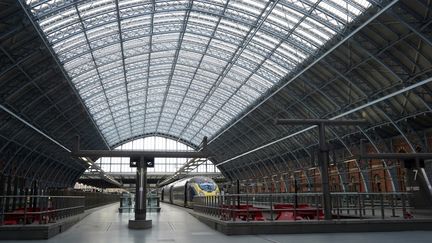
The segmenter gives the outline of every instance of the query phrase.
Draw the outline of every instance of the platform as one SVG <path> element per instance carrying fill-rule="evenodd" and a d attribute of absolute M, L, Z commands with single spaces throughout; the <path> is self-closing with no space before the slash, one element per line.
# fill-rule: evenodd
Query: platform
<path fill-rule="evenodd" d="M 59 222 L 44 224 L 40 224 L 36 223 L 27 225 L 4 225 L 0 227 L 0 240 L 37 240 L 48 239 L 52 237 L 65 231 L 75 224 L 79 222 L 90 213 L 85 212 L 78 215 L 76 215 L 57 221 Z"/>
<path fill-rule="evenodd" d="M 0 226 L 0 241 L 7 240 L 40 240 L 49 239 L 65 231 L 95 211 L 100 210 L 106 207 L 110 207 L 112 205 L 116 205 L 119 203 L 113 203 L 115 204 L 101 206 L 85 210 L 83 213 L 60 219 L 53 223 L 42 224 L 36 223 L 24 225 L 20 224 L 14 225 L 4 225 Z"/>
<path fill-rule="evenodd" d="M 133 213 L 118 214 L 118 204 L 114 204 L 95 211 L 78 223 L 73 226 L 68 230 L 46 241 L 27 241 L 30 242 L 58 242 L 65 243 L 88 242 L 96 243 L 115 242 L 120 242 L 124 243 L 133 242 L 145 242 L 150 243 L 165 242 L 196 243 L 216 243 L 220 242 L 245 243 L 261 243 L 265 242 L 269 243 L 300 242 L 315 242 L 332 243 L 339 242 L 362 243 L 366 242 L 370 243 L 377 242 L 382 243 L 415 242 L 429 242 L 432 237 L 432 231 L 382 232 L 344 233 L 337 233 L 293 234 L 265 235 L 255 235 L 227 236 L 205 225 L 189 214 L 189 211 L 179 207 L 165 204 L 161 204 L 162 209 L 160 213 L 148 213 L 149 218 L 153 220 L 153 228 L 146 230 L 129 230 L 127 226 L 129 219 L 133 218 Z M 11 241 L 1 241 L 4 242 L 13 242 Z"/>
<path fill-rule="evenodd" d="M 227 235 L 246 235 L 269 234 L 299 234 L 322 233 L 349 233 L 372 232 L 384 232 L 407 231 L 430 230 L 432 229 L 432 219 L 414 219 L 410 220 L 396 219 L 387 219 L 383 220 L 374 218 L 370 219 L 348 219 L 328 221 L 324 220 L 313 220 L 283 221 L 252 221 L 246 222 L 241 220 L 233 221 L 221 220 L 214 217 L 199 213 L 191 212 L 193 216 L 213 229 L 214 229 Z"/>

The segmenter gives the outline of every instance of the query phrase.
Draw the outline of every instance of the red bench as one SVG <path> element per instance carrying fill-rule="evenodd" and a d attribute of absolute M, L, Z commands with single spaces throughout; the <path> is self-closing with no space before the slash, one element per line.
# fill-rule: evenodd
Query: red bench
<path fill-rule="evenodd" d="M 233 218 L 235 219 L 238 218 L 242 220 L 263 221 L 265 220 L 261 208 L 253 207 L 253 205 L 247 204 L 242 204 L 240 205 L 222 205 L 222 211 L 221 215 L 222 215 L 221 219 L 226 220 Z"/>
<path fill-rule="evenodd" d="M 23 208 L 19 208 L 9 214 L 5 214 L 4 223 L 4 225 L 14 225 L 18 224 L 23 223 L 24 219 L 24 214 L 25 216 L 26 224 L 30 224 L 34 222 L 44 223 L 48 223 L 49 219 L 49 213 L 42 214 L 40 208 L 27 208 L 27 212 L 25 214 L 25 209 Z M 46 210 L 48 211 L 53 209 L 51 208 L 50 208 Z"/>
<path fill-rule="evenodd" d="M 275 204 L 274 206 L 274 210 L 278 212 L 277 217 L 276 215 L 276 220 L 292 220 L 313 219 L 323 219 L 324 215 L 322 209 L 318 209 L 314 207 L 310 207 L 310 205 L 308 204 L 298 204 L 296 208 L 295 209 L 293 204 Z"/>

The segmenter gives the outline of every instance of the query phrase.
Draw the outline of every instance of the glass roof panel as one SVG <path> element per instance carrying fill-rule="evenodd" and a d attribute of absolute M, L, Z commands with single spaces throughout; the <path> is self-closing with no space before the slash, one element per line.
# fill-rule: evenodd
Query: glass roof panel
<path fill-rule="evenodd" d="M 149 133 L 161 133 L 184 139 L 192 144 L 199 144 L 203 136 L 213 137 L 265 93 L 335 35 L 344 31 L 344 27 L 371 6 L 373 1 L 357 0 L 220 0 L 194 1 L 182 0 L 174 1 L 160 0 L 156 1 L 140 0 L 25 0 L 28 6 L 40 26 L 108 143 L 113 146 L 133 137 Z"/>

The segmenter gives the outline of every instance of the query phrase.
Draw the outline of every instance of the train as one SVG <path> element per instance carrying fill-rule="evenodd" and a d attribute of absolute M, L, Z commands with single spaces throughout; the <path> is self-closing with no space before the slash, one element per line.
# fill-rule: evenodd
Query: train
<path fill-rule="evenodd" d="M 215 196 L 221 194 L 218 186 L 212 178 L 201 176 L 195 176 L 193 177 L 185 178 L 162 187 L 160 193 L 161 197 L 161 201 L 185 207 L 193 208 L 193 200 L 195 196 Z"/>

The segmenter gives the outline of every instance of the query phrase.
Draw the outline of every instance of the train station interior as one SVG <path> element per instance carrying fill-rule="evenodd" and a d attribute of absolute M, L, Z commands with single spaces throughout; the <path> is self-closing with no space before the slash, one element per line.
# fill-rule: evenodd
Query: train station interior
<path fill-rule="evenodd" d="M 430 242 L 432 238 L 432 2 L 428 0 L 0 0 L 0 240 L 7 242 L 180 242 L 184 243 L 205 242 L 363 242 Z"/>

